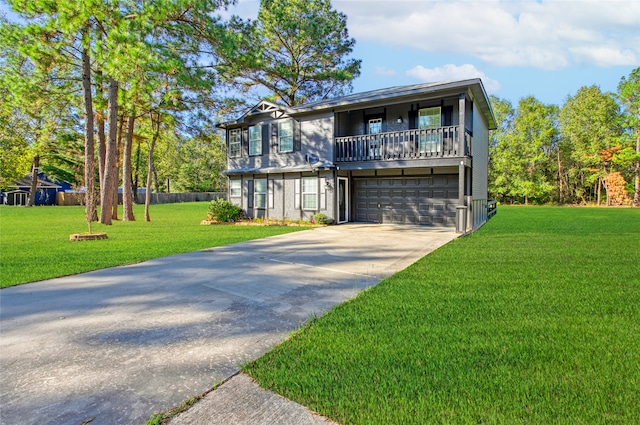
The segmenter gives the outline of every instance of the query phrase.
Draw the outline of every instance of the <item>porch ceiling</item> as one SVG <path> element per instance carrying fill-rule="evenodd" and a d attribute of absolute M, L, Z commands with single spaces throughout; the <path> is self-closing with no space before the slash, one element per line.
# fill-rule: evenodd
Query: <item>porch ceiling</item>
<path fill-rule="evenodd" d="M 450 157 L 446 158 L 421 159 L 409 160 L 396 160 L 374 161 L 364 161 L 339 163 L 337 167 L 338 170 L 361 170 L 384 169 L 419 168 L 430 167 L 430 168 L 441 167 L 447 167 L 463 165 L 466 167 L 471 167 L 472 163 L 471 159 L 467 157 Z"/>

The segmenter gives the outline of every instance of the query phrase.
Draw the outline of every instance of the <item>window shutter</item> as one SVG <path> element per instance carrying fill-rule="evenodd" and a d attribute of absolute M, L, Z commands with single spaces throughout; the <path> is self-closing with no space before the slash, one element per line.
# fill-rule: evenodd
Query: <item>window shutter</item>
<path fill-rule="evenodd" d="M 241 131 L 241 148 L 242 156 L 248 157 L 249 155 L 249 140 L 248 127 L 243 127 Z"/>
<path fill-rule="evenodd" d="M 271 145 L 273 148 L 273 152 L 278 152 L 279 147 L 278 140 L 278 124 L 277 122 L 273 122 L 272 124 L 271 122 Z"/>
<path fill-rule="evenodd" d="M 294 152 L 297 151 L 301 151 L 301 123 L 297 120 L 293 120 L 293 138 Z"/>
<path fill-rule="evenodd" d="M 262 155 L 269 154 L 270 152 L 270 137 L 269 124 L 263 124 L 262 127 Z M 270 125 L 273 126 L 273 124 Z"/>
<path fill-rule="evenodd" d="M 453 108 L 452 104 L 448 106 L 444 106 L 442 109 L 443 121 L 443 126 L 452 126 Z"/>
<path fill-rule="evenodd" d="M 295 194 L 294 209 L 299 210 L 301 207 L 301 180 L 300 178 L 296 178 L 294 183 L 295 185 Z"/>
<path fill-rule="evenodd" d="M 267 207 L 271 209 L 275 208 L 274 207 L 274 179 L 269 179 L 268 182 L 267 190 L 268 194 L 268 199 L 267 203 L 268 203 Z"/>
<path fill-rule="evenodd" d="M 248 208 L 253 208 L 254 190 L 254 184 L 253 180 L 249 180 L 247 181 L 248 187 Z"/>
<path fill-rule="evenodd" d="M 326 210 L 326 179 L 324 178 L 320 178 L 319 181 L 319 187 L 320 185 L 319 192 L 320 196 L 319 209 L 322 210 Z"/>
<path fill-rule="evenodd" d="M 417 120 L 418 111 L 416 110 L 410 110 L 408 115 L 409 125 L 409 129 L 418 129 Z"/>
<path fill-rule="evenodd" d="M 387 121 L 386 117 L 387 116 L 383 117 L 381 128 L 381 132 L 387 132 Z"/>

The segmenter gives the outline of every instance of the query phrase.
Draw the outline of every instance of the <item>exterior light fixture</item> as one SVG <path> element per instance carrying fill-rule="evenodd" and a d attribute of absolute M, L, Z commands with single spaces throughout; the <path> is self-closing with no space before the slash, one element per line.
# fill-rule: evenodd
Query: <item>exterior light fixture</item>
<path fill-rule="evenodd" d="M 398 124 L 402 124 L 403 122 L 403 118 L 400 116 L 399 116 L 396 121 Z"/>

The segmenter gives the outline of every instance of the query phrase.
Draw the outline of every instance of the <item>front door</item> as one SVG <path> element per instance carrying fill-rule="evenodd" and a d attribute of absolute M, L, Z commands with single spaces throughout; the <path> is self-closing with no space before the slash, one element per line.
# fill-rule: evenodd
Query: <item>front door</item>
<path fill-rule="evenodd" d="M 338 177 L 338 223 L 344 223 L 349 220 L 348 213 L 349 196 L 348 191 L 348 179 L 343 177 Z"/>

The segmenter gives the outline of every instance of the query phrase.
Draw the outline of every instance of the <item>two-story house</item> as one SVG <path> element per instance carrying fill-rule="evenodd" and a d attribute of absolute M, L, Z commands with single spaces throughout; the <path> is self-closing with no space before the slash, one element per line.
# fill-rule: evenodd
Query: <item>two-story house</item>
<path fill-rule="evenodd" d="M 290 107 L 263 101 L 234 121 L 219 124 L 226 131 L 228 192 L 231 201 L 242 207 L 247 217 L 309 219 L 316 213 L 321 212 L 336 223 L 362 222 L 448 226 L 464 232 L 477 228 L 487 220 L 488 150 L 489 130 L 496 129 L 496 121 L 480 78 L 460 81 L 395 87 L 356 94 Z"/>

